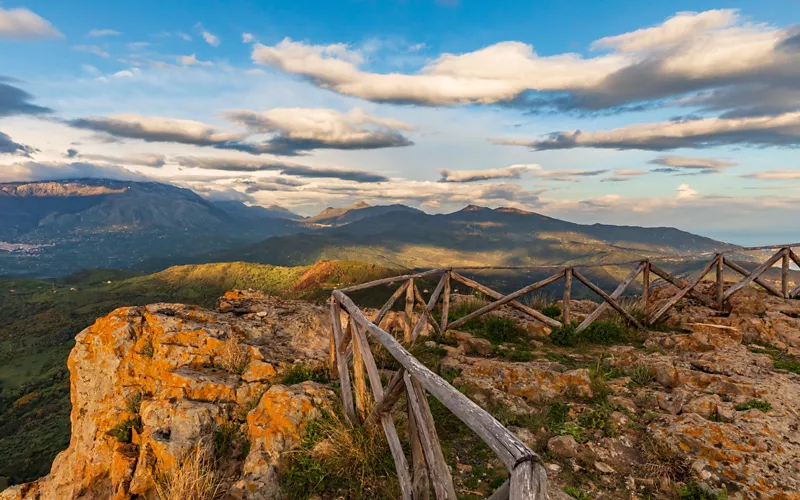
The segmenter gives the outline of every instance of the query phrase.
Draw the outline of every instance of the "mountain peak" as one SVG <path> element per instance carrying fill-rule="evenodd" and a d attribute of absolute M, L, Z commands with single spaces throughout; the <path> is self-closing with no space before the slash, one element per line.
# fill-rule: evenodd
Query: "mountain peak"
<path fill-rule="evenodd" d="M 491 209 L 490 208 L 472 204 L 470 204 L 458 212 L 469 212 L 486 211 L 490 211 Z"/>
<path fill-rule="evenodd" d="M 366 202 L 362 200 L 360 201 L 355 203 L 347 207 L 345 207 L 345 210 L 355 210 L 367 208 L 371 207 L 371 205 Z"/>

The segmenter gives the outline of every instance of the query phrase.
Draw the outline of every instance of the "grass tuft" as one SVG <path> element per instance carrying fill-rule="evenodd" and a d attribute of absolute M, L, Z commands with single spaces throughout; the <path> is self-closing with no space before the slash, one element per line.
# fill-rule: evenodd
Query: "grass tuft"
<path fill-rule="evenodd" d="M 242 345 L 235 337 L 231 337 L 226 341 L 218 358 L 218 363 L 221 368 L 231 373 L 239 375 L 243 374 L 249 362 L 249 352 L 246 346 Z"/>
<path fill-rule="evenodd" d="M 186 499 L 201 500 L 211 500 L 217 497 L 221 488 L 220 476 L 217 472 L 215 461 L 208 451 L 202 447 L 202 443 L 198 443 L 183 459 L 175 469 L 161 476 L 156 482 L 156 492 L 160 500 Z"/>
<path fill-rule="evenodd" d="M 329 414 L 308 423 L 300 449 L 287 455 L 288 459 L 279 471 L 279 480 L 284 493 L 289 500 L 304 500 L 316 495 L 328 498 L 366 499 L 377 498 L 395 498 L 399 496 L 394 463 L 383 435 L 378 429 L 366 429 L 361 426 L 350 426 L 338 412 Z"/>

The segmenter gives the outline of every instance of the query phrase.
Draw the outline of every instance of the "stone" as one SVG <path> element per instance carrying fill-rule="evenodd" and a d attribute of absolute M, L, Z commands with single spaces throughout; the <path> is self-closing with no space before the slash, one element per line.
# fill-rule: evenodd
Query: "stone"
<path fill-rule="evenodd" d="M 604 474 L 614 474 L 616 471 L 609 465 L 603 462 L 598 461 L 594 463 L 595 468 L 599 471 Z"/>
<path fill-rule="evenodd" d="M 486 339 L 478 338 L 473 337 L 465 341 L 467 352 L 471 352 L 483 356 L 488 356 L 492 351 L 492 345 L 490 341 Z"/>
<path fill-rule="evenodd" d="M 550 452 L 557 456 L 569 458 L 576 457 L 578 449 L 578 444 L 572 436 L 556 436 L 548 440 L 547 447 Z"/>

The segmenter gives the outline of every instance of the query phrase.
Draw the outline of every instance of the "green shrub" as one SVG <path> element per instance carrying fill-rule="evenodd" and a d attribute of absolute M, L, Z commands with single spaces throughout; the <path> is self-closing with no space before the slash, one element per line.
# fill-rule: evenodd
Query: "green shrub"
<path fill-rule="evenodd" d="M 577 345 L 580 339 L 580 333 L 576 331 L 576 326 L 571 324 L 570 325 L 566 325 L 553 329 L 550 335 L 550 340 L 555 344 L 560 346 L 571 347 Z"/>
<path fill-rule="evenodd" d="M 482 331 L 477 334 L 493 342 L 501 343 L 506 342 L 514 342 L 520 340 L 526 333 L 511 319 L 504 317 L 490 315 L 483 318 Z"/>
<path fill-rule="evenodd" d="M 554 319 L 560 317 L 562 313 L 561 308 L 555 305 L 550 305 L 542 309 L 542 312 L 544 315 Z"/>
<path fill-rule="evenodd" d="M 122 443 L 130 443 L 132 439 L 132 429 L 136 429 L 137 432 L 141 434 L 143 427 L 141 419 L 138 415 L 136 417 L 124 420 L 111 429 L 110 434 L 118 441 Z"/>
<path fill-rule="evenodd" d="M 619 324 L 611 321 L 595 321 L 586 328 L 581 334 L 582 339 L 590 343 L 608 345 L 621 343 L 627 340 L 628 334 L 625 328 Z"/>
<path fill-rule="evenodd" d="M 143 394 L 140 392 L 138 392 L 133 394 L 126 399 L 126 403 L 125 407 L 126 411 L 132 414 L 138 415 L 140 411 L 141 404 L 143 399 Z"/>
<path fill-rule="evenodd" d="M 752 409 L 757 409 L 763 412 L 767 412 L 772 408 L 771 404 L 767 402 L 762 400 L 753 399 L 744 403 L 738 404 L 734 407 L 738 411 L 746 411 Z"/>

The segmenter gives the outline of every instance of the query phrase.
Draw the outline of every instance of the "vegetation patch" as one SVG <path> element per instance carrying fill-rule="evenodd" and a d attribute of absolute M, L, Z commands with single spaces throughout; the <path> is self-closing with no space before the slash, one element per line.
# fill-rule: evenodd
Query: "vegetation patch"
<path fill-rule="evenodd" d="M 241 344 L 235 337 L 230 337 L 224 344 L 220 354 L 217 359 L 218 366 L 231 374 L 241 375 L 244 373 L 249 362 L 249 351 L 246 346 Z"/>
<path fill-rule="evenodd" d="M 677 489 L 677 495 L 679 499 L 684 500 L 728 500 L 729 496 L 725 490 L 715 491 L 710 491 L 703 488 L 696 481 L 692 481 Z"/>
<path fill-rule="evenodd" d="M 241 425 L 236 422 L 223 422 L 215 431 L 213 435 L 213 440 L 215 456 L 221 458 L 233 458 L 244 459 L 249 452 L 249 443 L 241 429 Z"/>
<path fill-rule="evenodd" d="M 765 412 L 769 411 L 772 407 L 770 403 L 762 400 L 753 399 L 744 403 L 738 404 L 734 407 L 738 411 L 746 411 L 752 409 L 756 409 Z"/>
<path fill-rule="evenodd" d="M 562 313 L 561 308 L 555 305 L 550 305 L 542 309 L 542 313 L 546 316 L 555 319 L 561 316 Z"/>
<path fill-rule="evenodd" d="M 564 325 L 553 330 L 550 335 L 551 342 L 558 346 L 572 347 L 582 344 L 592 344 L 609 345 L 627 343 L 631 341 L 632 335 L 629 329 L 622 324 L 611 320 L 599 320 L 594 322 L 581 332 L 577 332 L 577 324 Z"/>
<path fill-rule="evenodd" d="M 394 462 L 385 439 L 379 427 L 368 429 L 347 424 L 340 411 L 326 413 L 323 417 L 309 422 L 299 450 L 286 455 L 287 459 L 279 470 L 279 481 L 286 497 L 291 500 L 304 500 L 312 497 L 360 499 L 385 498 L 398 498 L 399 493 Z"/>
<path fill-rule="evenodd" d="M 198 443 L 173 470 L 158 477 L 156 483 L 156 490 L 159 500 L 187 499 L 202 500 L 212 500 L 218 497 L 221 487 L 221 475 L 217 472 L 214 458 Z"/>
<path fill-rule="evenodd" d="M 130 443 L 132 439 L 132 430 L 135 429 L 138 433 L 142 432 L 143 426 L 141 419 L 138 415 L 134 417 L 124 420 L 111 429 L 110 433 L 118 442 L 125 443 Z"/>
<path fill-rule="evenodd" d="M 311 381 L 321 383 L 328 383 L 330 380 L 329 370 L 325 367 L 320 365 L 314 365 L 294 364 L 290 369 L 286 371 L 280 379 L 280 384 L 289 386 L 301 383 L 307 381 Z"/>

